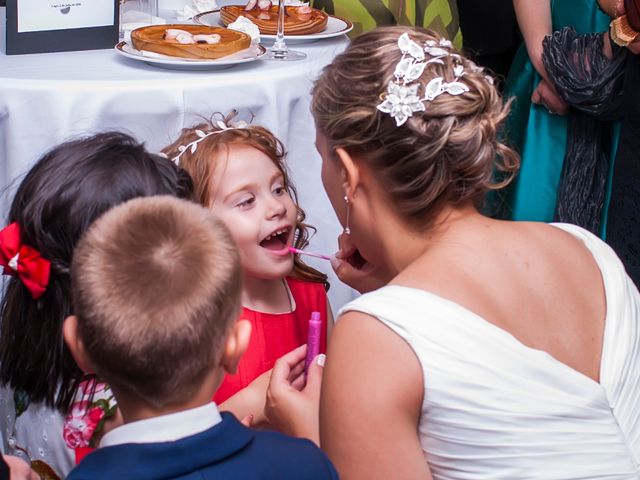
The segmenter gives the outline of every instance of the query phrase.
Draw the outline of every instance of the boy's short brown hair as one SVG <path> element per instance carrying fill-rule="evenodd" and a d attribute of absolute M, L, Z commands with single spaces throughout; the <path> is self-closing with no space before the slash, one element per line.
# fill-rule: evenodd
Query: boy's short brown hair
<path fill-rule="evenodd" d="M 169 197 L 153 197 L 132 200 L 110 210 L 98 219 L 81 240 L 76 248 L 71 269 L 74 308 L 78 321 L 78 333 L 99 376 L 111 385 L 158 407 L 188 399 L 221 355 L 222 342 L 240 310 L 241 270 L 239 256 L 228 229 L 210 211 L 194 203 Z"/>

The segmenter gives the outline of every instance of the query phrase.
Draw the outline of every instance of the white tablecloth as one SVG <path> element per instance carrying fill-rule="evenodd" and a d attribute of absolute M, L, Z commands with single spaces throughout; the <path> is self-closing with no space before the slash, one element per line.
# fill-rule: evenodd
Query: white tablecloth
<path fill-rule="evenodd" d="M 73 136 L 111 129 L 124 130 L 143 140 L 151 151 L 157 151 L 174 139 L 183 127 L 191 126 L 201 117 L 238 108 L 243 118 L 255 115 L 254 122 L 268 127 L 283 141 L 288 151 L 288 162 L 301 204 L 318 233 L 312 238 L 310 249 L 330 254 L 337 249 L 336 238 L 340 228 L 320 182 L 320 159 L 314 147 L 315 131 L 309 108 L 311 86 L 320 71 L 349 42 L 344 36 L 294 46 L 308 54 L 308 59 L 296 62 L 277 62 L 260 60 L 223 70 L 201 71 L 166 70 L 124 58 L 112 50 L 103 50 L 8 56 L 4 55 L 5 7 L 0 10 L 0 187 L 10 186 L 3 193 L 0 205 L 4 224 L 9 203 L 19 179 L 47 149 Z M 335 278 L 328 263 L 309 259 L 309 263 L 331 275 L 330 300 L 335 311 L 355 294 Z"/>

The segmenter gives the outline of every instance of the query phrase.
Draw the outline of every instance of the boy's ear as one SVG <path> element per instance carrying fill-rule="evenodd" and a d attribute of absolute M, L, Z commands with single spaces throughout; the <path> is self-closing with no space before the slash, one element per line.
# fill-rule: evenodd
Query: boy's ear
<path fill-rule="evenodd" d="M 84 345 L 78 333 L 78 329 L 77 316 L 71 315 L 64 320 L 63 327 L 63 335 L 66 343 L 74 359 L 82 371 L 86 373 L 94 373 L 95 371 L 93 365 L 88 356 Z"/>
<path fill-rule="evenodd" d="M 226 372 L 230 374 L 235 374 L 240 359 L 247 349 L 249 345 L 251 330 L 251 323 L 247 320 L 238 320 L 233 325 L 230 332 L 225 341 L 221 363 Z"/>
<path fill-rule="evenodd" d="M 344 148 L 339 147 L 335 150 L 341 165 L 341 172 L 344 190 L 347 195 L 351 198 L 353 197 L 355 192 L 361 181 L 361 172 L 358 163 L 351 154 L 347 152 Z"/>

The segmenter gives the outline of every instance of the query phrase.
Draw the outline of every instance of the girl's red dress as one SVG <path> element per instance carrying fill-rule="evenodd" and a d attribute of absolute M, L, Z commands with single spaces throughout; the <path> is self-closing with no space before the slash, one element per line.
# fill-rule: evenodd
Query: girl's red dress
<path fill-rule="evenodd" d="M 327 296 L 323 284 L 286 278 L 287 284 L 295 301 L 295 306 L 292 312 L 276 314 L 258 312 L 244 307 L 240 318 L 251 321 L 252 328 L 249 346 L 239 363 L 237 372 L 233 375 L 226 375 L 220 387 L 214 396 L 214 400 L 218 405 L 245 387 L 261 374 L 272 368 L 277 359 L 299 346 L 307 342 L 308 321 L 313 311 L 320 312 L 323 324 L 321 338 L 320 353 L 326 353 L 327 317 Z"/>

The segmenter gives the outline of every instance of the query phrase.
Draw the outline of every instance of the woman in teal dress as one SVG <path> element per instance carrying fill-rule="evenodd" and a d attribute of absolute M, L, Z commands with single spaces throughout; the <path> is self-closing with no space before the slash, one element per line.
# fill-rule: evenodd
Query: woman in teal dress
<path fill-rule="evenodd" d="M 514 0 L 518 21 L 525 41 L 515 58 L 507 82 L 505 98 L 515 97 L 505 134 L 510 142 L 521 153 L 522 161 L 520 173 L 514 183 L 506 200 L 506 216 L 512 219 L 551 222 L 554 218 L 558 186 L 565 156 L 567 133 L 567 117 L 562 114 L 569 108 L 558 96 L 548 78 L 542 62 L 542 41 L 545 35 L 571 25 L 577 32 L 582 34 L 606 31 L 611 19 L 599 9 L 596 0 Z M 612 166 L 619 130 L 618 122 L 609 125 L 610 141 L 606 148 Z M 608 186 L 602 215 L 606 215 L 609 192 Z M 607 220 L 603 217 L 601 232 L 603 238 Z"/>

